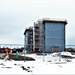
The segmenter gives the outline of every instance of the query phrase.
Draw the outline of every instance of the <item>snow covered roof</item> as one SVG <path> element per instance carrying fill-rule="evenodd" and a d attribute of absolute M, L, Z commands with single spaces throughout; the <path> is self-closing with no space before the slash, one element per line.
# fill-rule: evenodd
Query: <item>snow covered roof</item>
<path fill-rule="evenodd" d="M 42 19 L 44 23 L 45 21 L 50 22 L 61 22 L 65 24 L 66 25 L 67 24 L 67 20 L 66 19 L 62 19 L 54 18 L 44 18 Z"/>
<path fill-rule="evenodd" d="M 25 29 L 24 34 L 25 35 L 27 31 L 28 31 L 32 30 L 33 32 L 33 27 L 31 25 L 30 27 Z"/>

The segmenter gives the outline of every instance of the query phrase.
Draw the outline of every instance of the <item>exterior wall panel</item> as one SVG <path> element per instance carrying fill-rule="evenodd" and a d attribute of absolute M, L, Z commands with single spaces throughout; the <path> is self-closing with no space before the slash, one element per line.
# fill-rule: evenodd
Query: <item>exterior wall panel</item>
<path fill-rule="evenodd" d="M 45 51 L 48 52 L 53 52 L 53 48 L 57 47 L 56 48 L 56 51 L 60 51 L 58 50 L 63 51 L 65 45 L 64 41 L 65 43 L 64 38 L 65 40 L 65 35 L 64 31 L 65 33 L 64 25 L 65 27 L 64 23 L 55 23 L 45 22 Z"/>

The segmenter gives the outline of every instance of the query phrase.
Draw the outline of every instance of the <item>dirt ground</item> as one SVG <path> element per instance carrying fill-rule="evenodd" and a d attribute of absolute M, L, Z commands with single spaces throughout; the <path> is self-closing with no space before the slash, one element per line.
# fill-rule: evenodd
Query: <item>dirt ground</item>
<path fill-rule="evenodd" d="M 14 54 L 9 54 L 9 61 L 10 59 L 22 61 L 24 60 L 27 61 L 34 61 L 36 60 L 30 57 L 24 56 L 26 57 L 19 55 L 18 54 L 18 59 L 16 59 L 16 55 Z M 4 59 L 6 55 L 5 53 L 1 54 L 0 55 L 0 59 Z"/>

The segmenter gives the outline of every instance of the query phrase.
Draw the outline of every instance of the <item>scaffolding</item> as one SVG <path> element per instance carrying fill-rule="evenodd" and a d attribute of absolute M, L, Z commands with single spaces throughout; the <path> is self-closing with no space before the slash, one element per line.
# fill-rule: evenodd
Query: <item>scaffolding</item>
<path fill-rule="evenodd" d="M 39 21 L 34 23 L 34 43 L 35 41 L 34 46 L 36 47 L 34 47 L 36 52 L 41 51 L 45 50 L 44 49 L 44 43 L 45 45 L 44 41 L 45 37 L 44 39 L 44 26 L 41 20 Z"/>

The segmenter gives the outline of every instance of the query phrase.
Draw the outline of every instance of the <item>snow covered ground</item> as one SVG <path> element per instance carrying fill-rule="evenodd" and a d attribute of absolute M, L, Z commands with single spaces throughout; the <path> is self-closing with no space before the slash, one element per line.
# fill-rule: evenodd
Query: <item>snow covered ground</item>
<path fill-rule="evenodd" d="M 25 56 L 33 57 L 35 60 L 36 61 L 24 61 L 26 62 L 22 61 L 18 61 L 10 60 L 6 60 L 6 61 L 1 59 L 0 62 L 0 74 L 26 74 L 30 75 L 41 74 L 75 74 L 75 58 L 73 59 L 65 59 L 57 56 L 57 53 L 53 54 L 55 53 L 51 54 L 47 54 L 46 56 L 44 56 L 33 54 L 26 54 Z M 70 62 L 65 61 L 67 60 L 70 60 Z"/>

